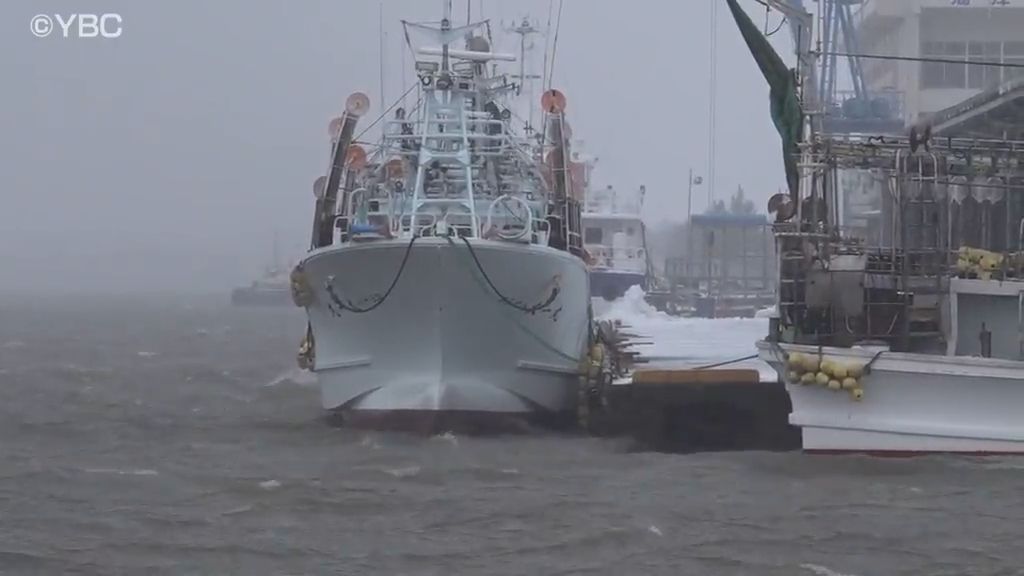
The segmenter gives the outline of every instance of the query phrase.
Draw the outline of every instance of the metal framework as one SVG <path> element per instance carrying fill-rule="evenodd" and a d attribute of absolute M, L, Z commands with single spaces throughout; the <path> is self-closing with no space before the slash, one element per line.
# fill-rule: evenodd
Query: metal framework
<path fill-rule="evenodd" d="M 949 138 L 927 141 L 916 136 L 896 138 L 821 134 L 802 145 L 800 201 L 790 219 L 775 223 L 780 259 L 779 309 L 782 338 L 787 341 L 844 346 L 863 340 L 882 340 L 898 350 L 925 350 L 942 345 L 943 310 L 949 278 L 958 275 L 1001 278 L 1024 277 L 1024 193 L 1024 141 Z M 853 215 L 844 213 L 853 190 L 843 184 L 843 177 L 851 174 L 868 175 L 870 193 L 877 195 L 876 210 L 861 215 L 870 223 L 855 230 L 847 225 Z"/>

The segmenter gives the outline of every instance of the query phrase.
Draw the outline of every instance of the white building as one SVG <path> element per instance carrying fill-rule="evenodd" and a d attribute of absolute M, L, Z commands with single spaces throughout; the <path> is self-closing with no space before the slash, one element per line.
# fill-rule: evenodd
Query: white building
<path fill-rule="evenodd" d="M 859 52 L 863 54 L 908 57 L 935 57 L 958 62 L 927 62 L 861 59 L 867 88 L 874 94 L 889 93 L 896 95 L 900 101 L 905 123 L 909 125 L 973 96 L 985 89 L 1017 77 L 1024 77 L 1024 68 L 1006 68 L 972 65 L 971 62 L 985 61 L 1024 65 L 1024 0 L 866 0 L 860 10 L 857 24 Z"/>

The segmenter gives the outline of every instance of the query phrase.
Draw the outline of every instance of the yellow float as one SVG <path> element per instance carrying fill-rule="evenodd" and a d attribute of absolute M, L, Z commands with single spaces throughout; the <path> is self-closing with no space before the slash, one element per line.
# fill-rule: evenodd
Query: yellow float
<path fill-rule="evenodd" d="M 785 382 L 792 384 L 817 385 L 833 391 L 847 391 L 854 400 L 861 400 L 864 394 L 861 380 L 865 371 L 865 365 L 834 358 L 795 352 L 788 356 L 784 368 Z"/>

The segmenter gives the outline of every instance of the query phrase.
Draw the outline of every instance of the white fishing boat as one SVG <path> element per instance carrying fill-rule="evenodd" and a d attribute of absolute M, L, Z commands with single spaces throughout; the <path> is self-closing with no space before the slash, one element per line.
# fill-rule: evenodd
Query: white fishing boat
<path fill-rule="evenodd" d="M 773 113 L 783 139 L 791 190 L 770 200 L 779 257 L 778 313 L 765 340 L 756 343 L 760 358 L 773 366 L 784 381 L 792 404 L 790 423 L 801 428 L 803 449 L 814 452 L 863 452 L 888 455 L 928 453 L 1024 454 L 1024 207 L 1018 197 L 1024 186 L 1024 81 L 1012 80 L 930 117 L 928 126 L 914 126 L 907 136 L 825 132 L 821 119 L 798 108 L 812 99 L 813 55 L 806 43 L 800 48 L 802 91 L 797 95 L 792 75 L 735 2 L 727 0 L 772 89 Z M 788 15 L 806 26 L 811 17 L 794 12 Z"/>
<path fill-rule="evenodd" d="M 583 215 L 584 246 L 590 262 L 591 296 L 612 300 L 622 297 L 631 286 L 639 286 L 646 289 L 649 270 L 649 260 L 646 248 L 644 224 L 641 215 L 644 192 L 643 185 L 636 194 L 621 194 L 612 187 L 594 188 L 587 186 L 585 207 Z"/>
<path fill-rule="evenodd" d="M 332 160 L 328 174 L 315 183 L 317 202 L 313 247 L 292 274 L 295 299 L 308 312 L 309 328 L 299 361 L 317 374 L 323 405 L 353 425 L 433 432 L 453 429 L 490 430 L 533 420 L 559 420 L 570 416 L 575 407 L 577 374 L 590 337 L 589 286 L 579 230 L 582 191 L 572 180 L 571 154 L 564 117 L 566 98 L 556 90 L 544 91 L 542 130 L 516 133 L 511 111 L 522 88 L 495 67 L 516 57 L 493 52 L 484 22 L 453 28 L 448 2 L 439 27 L 402 22 L 408 32 L 429 37 L 435 45 L 415 47 L 419 102 L 414 110 L 397 109 L 385 124 L 382 145 L 369 153 L 351 141 L 355 123 L 370 105 L 361 93 L 349 97 L 344 115 L 332 123 Z M 464 50 L 452 44 L 466 39 Z"/>
<path fill-rule="evenodd" d="M 759 356 L 778 370 L 781 377 L 793 376 L 786 386 L 792 405 L 789 422 L 801 429 L 803 451 L 815 453 L 867 453 L 881 455 L 911 455 L 925 453 L 965 453 L 979 455 L 1024 453 L 1024 425 L 1020 419 L 1024 402 L 1024 362 L 1004 359 L 891 352 L 888 346 L 879 347 L 870 345 L 847 347 L 800 345 L 763 341 L 758 343 Z M 841 381 L 829 378 L 839 387 L 829 390 L 828 383 L 792 381 L 802 374 L 794 370 L 793 357 L 848 366 L 871 366 L 848 390 L 843 390 Z M 1024 284 L 1016 282 L 1018 295 Z"/>

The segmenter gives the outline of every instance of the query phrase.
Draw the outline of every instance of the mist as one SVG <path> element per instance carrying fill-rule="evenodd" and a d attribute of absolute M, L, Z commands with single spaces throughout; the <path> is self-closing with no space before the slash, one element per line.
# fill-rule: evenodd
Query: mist
<path fill-rule="evenodd" d="M 0 291 L 95 292 L 221 292 L 254 279 L 269 262 L 276 233 L 282 258 L 299 256 L 308 247 L 313 204 L 312 181 L 325 171 L 328 151 L 327 122 L 341 111 L 346 96 L 356 90 L 368 93 L 373 105 L 362 126 L 370 124 L 409 84 L 412 71 L 398 20 L 437 20 L 441 3 L 423 0 L 262 2 L 236 0 L 156 2 L 99 1 L 31 2 L 24 0 L 0 5 L 3 93 L 0 115 Z M 650 224 L 686 220 L 687 170 L 705 178 L 692 199 L 695 213 L 707 206 L 711 0 L 661 1 L 564 0 L 552 84 L 567 94 L 574 134 L 598 160 L 594 184 L 647 189 L 645 216 Z M 715 198 L 728 198 L 741 184 L 759 209 L 784 184 L 779 139 L 769 117 L 767 88 L 723 4 L 718 6 Z M 32 17 L 37 14 L 119 13 L 123 33 L 116 38 L 35 37 L 29 28 Z M 491 19 L 498 50 L 515 52 L 517 38 L 501 29 L 526 15 L 546 26 L 551 3 L 545 0 L 507 2 L 471 0 L 473 16 Z M 788 33 L 773 36 L 784 58 L 792 54 Z M 465 17 L 466 3 L 454 1 L 458 21 Z M 383 67 L 379 49 L 381 19 L 385 33 Z M 750 14 L 764 14 L 758 3 L 746 2 Z"/>

